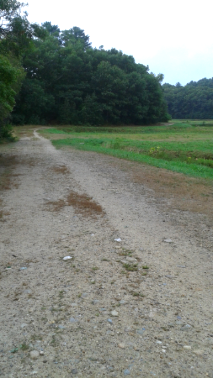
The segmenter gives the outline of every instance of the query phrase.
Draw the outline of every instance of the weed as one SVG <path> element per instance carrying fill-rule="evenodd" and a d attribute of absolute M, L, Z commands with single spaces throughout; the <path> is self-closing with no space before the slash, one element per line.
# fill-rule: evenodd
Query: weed
<path fill-rule="evenodd" d="M 15 348 L 11 350 L 11 351 L 9 352 L 13 354 L 18 352 L 18 348 Z"/>
<path fill-rule="evenodd" d="M 127 271 L 137 271 L 138 269 L 138 264 L 134 264 L 124 263 L 123 266 Z"/>
<path fill-rule="evenodd" d="M 95 271 L 99 269 L 98 267 L 92 267 L 92 270 Z"/>
<path fill-rule="evenodd" d="M 146 265 L 141 267 L 144 269 L 148 269 L 147 270 L 150 268 Z"/>
<path fill-rule="evenodd" d="M 20 350 L 21 349 L 23 351 L 25 351 L 29 349 L 29 345 L 28 345 L 25 343 L 21 344 Z"/>
<path fill-rule="evenodd" d="M 35 335 L 31 335 L 31 339 L 35 341 L 36 340 L 42 340 L 42 336 L 40 335 L 33 334 Z M 43 318 L 41 319 L 45 319 L 47 318 Z"/>
<path fill-rule="evenodd" d="M 100 261 L 110 261 L 106 258 L 104 258 Z"/>
<path fill-rule="evenodd" d="M 147 272 L 142 272 L 142 276 L 146 276 L 147 274 Z"/>

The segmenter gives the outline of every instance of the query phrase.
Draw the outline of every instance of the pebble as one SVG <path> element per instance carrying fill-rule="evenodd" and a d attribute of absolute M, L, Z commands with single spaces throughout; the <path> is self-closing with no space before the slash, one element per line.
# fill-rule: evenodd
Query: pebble
<path fill-rule="evenodd" d="M 169 237 L 168 239 L 164 239 L 164 242 L 168 243 L 172 243 L 172 241 Z"/>
<path fill-rule="evenodd" d="M 125 368 L 124 373 L 125 376 L 130 375 L 130 372 L 127 368 L 126 370 Z"/>
<path fill-rule="evenodd" d="M 58 325 L 58 328 L 60 329 L 64 329 L 66 328 L 62 325 Z"/>
<path fill-rule="evenodd" d="M 119 242 L 123 241 L 120 239 L 122 238 L 116 238 L 118 239 L 114 239 L 114 241 Z"/>
<path fill-rule="evenodd" d="M 127 256 L 129 257 L 126 257 L 126 259 L 128 262 L 137 263 L 137 260 L 135 258 L 131 257 Z"/>
<path fill-rule="evenodd" d="M 26 267 L 21 267 L 20 270 L 24 270 L 28 268 Z"/>
<path fill-rule="evenodd" d="M 68 320 L 72 323 L 74 323 L 78 321 L 74 318 L 72 317 Z"/>
<path fill-rule="evenodd" d="M 137 330 L 137 334 L 142 335 L 143 335 L 144 331 L 145 333 L 145 328 L 141 328 L 143 329 Z"/>
<path fill-rule="evenodd" d="M 107 319 L 108 322 L 112 324 L 113 323 L 111 319 Z"/>
<path fill-rule="evenodd" d="M 191 350 L 191 346 L 185 345 L 183 348 L 186 350 Z"/>
<path fill-rule="evenodd" d="M 35 360 L 36 359 L 39 357 L 39 352 L 36 350 L 34 350 L 30 352 L 30 357 Z"/>
<path fill-rule="evenodd" d="M 71 374 L 75 375 L 79 373 L 78 372 L 77 369 L 72 369 L 71 372 Z"/>
<path fill-rule="evenodd" d="M 112 316 L 117 317 L 118 316 L 118 312 L 114 310 L 111 312 L 111 314 Z"/>
<path fill-rule="evenodd" d="M 99 303 L 99 300 L 93 300 L 92 303 L 94 305 Z"/>
<path fill-rule="evenodd" d="M 191 326 L 187 324 L 183 326 L 179 329 L 182 331 L 188 331 L 191 327 Z"/>
<path fill-rule="evenodd" d="M 158 344 L 162 344 L 162 342 L 158 340 L 155 342 Z"/>
<path fill-rule="evenodd" d="M 70 256 L 65 256 L 63 259 L 64 261 L 72 259 L 72 257 Z"/>
<path fill-rule="evenodd" d="M 30 290 L 24 290 L 23 293 L 27 294 L 31 294 L 33 292 Z"/>
<path fill-rule="evenodd" d="M 21 323 L 21 328 L 23 328 L 27 327 L 27 324 L 23 323 L 22 325 Z"/>
<path fill-rule="evenodd" d="M 119 348 L 123 349 L 127 346 L 123 343 L 119 343 L 118 346 Z"/>
<path fill-rule="evenodd" d="M 126 301 L 122 300 L 119 302 L 121 305 L 126 304 Z"/>
<path fill-rule="evenodd" d="M 202 350 L 194 350 L 193 353 L 197 355 L 198 356 L 199 356 L 203 355 L 204 351 Z"/>
<path fill-rule="evenodd" d="M 40 351 L 40 354 L 41 356 L 44 355 L 44 351 Z"/>

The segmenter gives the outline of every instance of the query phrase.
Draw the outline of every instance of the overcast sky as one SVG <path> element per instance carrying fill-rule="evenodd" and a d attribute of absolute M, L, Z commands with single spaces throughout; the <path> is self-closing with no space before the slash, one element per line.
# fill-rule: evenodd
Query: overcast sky
<path fill-rule="evenodd" d="M 62 0 L 54 2 L 49 0 L 29 0 L 27 9 L 30 22 L 42 23 L 48 21 L 59 26 L 60 30 L 69 29 L 77 25 L 89 35 L 93 47 L 104 45 L 105 49 L 115 48 L 135 57 L 136 62 L 149 66 L 151 72 L 164 74 L 164 82 L 175 84 L 179 82 L 184 85 L 192 80 L 196 81 L 205 77 L 209 78 L 213 77 L 213 68 L 212 7 L 210 0 L 127 0 L 74 0 Z"/>

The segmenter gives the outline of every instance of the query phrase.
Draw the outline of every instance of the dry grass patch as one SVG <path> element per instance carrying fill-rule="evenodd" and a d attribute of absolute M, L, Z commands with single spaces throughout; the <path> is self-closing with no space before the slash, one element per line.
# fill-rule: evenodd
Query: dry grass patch
<path fill-rule="evenodd" d="M 73 206 L 76 211 L 81 214 L 85 216 L 92 216 L 103 215 L 104 211 L 101 205 L 97 204 L 92 198 L 85 194 L 79 194 L 73 191 L 68 195 L 67 199 L 67 203 L 69 206 Z"/>
<path fill-rule="evenodd" d="M 60 200 L 52 201 L 48 201 L 45 206 L 46 206 L 46 210 L 54 212 L 57 212 L 61 210 L 61 209 L 65 207 L 66 203 L 63 199 L 58 199 Z"/>
<path fill-rule="evenodd" d="M 64 165 L 65 166 L 56 166 L 52 168 L 53 171 L 58 174 L 66 174 L 70 173 L 69 169 Z"/>
<path fill-rule="evenodd" d="M 56 201 L 50 201 L 45 205 L 48 211 L 59 211 L 66 206 L 72 206 L 77 213 L 82 215 L 86 217 L 93 217 L 99 215 L 104 215 L 104 211 L 101 205 L 97 204 L 92 198 L 85 194 L 78 194 L 77 192 L 71 191 L 67 197 L 66 200 L 62 199 L 60 199 Z"/>
<path fill-rule="evenodd" d="M 160 201 L 164 202 L 164 206 L 175 209 L 206 214 L 211 220 L 213 217 L 212 211 L 213 205 L 213 184 L 209 181 L 190 177 L 170 171 L 153 167 L 149 167 L 143 166 L 139 168 L 138 164 L 135 168 L 131 167 L 133 182 L 143 184 L 154 191 L 154 196 Z"/>
<path fill-rule="evenodd" d="M 12 171 L 18 163 L 17 157 L 15 156 L 10 156 L 3 154 L 5 155 L 0 155 L 0 191 L 8 190 L 12 188 L 12 186 L 16 186 L 18 184 L 16 184 L 12 181 L 12 177 L 16 176 L 13 173 L 12 175 Z"/>

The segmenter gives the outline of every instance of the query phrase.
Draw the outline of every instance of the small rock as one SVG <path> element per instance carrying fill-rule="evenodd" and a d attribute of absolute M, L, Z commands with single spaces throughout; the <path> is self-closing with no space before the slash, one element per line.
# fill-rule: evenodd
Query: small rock
<path fill-rule="evenodd" d="M 122 305 L 126 304 L 126 301 L 122 300 L 118 303 L 120 303 Z"/>
<path fill-rule="evenodd" d="M 39 352 L 36 350 L 34 350 L 30 352 L 30 357 L 35 360 L 39 357 Z"/>
<path fill-rule="evenodd" d="M 78 321 L 74 318 L 72 317 L 68 320 L 72 323 L 74 323 Z"/>
<path fill-rule="evenodd" d="M 21 267 L 20 270 L 24 270 L 28 268 L 26 267 Z"/>
<path fill-rule="evenodd" d="M 113 323 L 111 319 L 107 319 L 107 320 L 111 325 Z"/>
<path fill-rule="evenodd" d="M 118 346 L 119 348 L 123 349 L 127 346 L 123 343 L 119 343 Z"/>
<path fill-rule="evenodd" d="M 65 256 L 63 259 L 64 261 L 72 259 L 72 257 L 70 256 Z"/>
<path fill-rule="evenodd" d="M 114 241 L 119 242 L 123 241 L 120 239 L 122 238 L 116 238 L 118 239 L 114 239 Z"/>
<path fill-rule="evenodd" d="M 23 328 L 27 327 L 27 324 L 23 323 L 22 325 L 21 323 L 21 328 Z"/>
<path fill-rule="evenodd" d="M 94 305 L 99 303 L 99 300 L 93 300 L 92 303 Z"/>
<path fill-rule="evenodd" d="M 168 239 L 164 239 L 164 242 L 168 243 L 172 243 L 172 241 L 169 237 Z"/>
<path fill-rule="evenodd" d="M 186 350 L 191 350 L 191 346 L 185 345 L 183 348 Z"/>
<path fill-rule="evenodd" d="M 73 307 L 78 305 L 75 303 L 71 303 L 71 307 L 72 305 Z"/>
<path fill-rule="evenodd" d="M 118 312 L 114 310 L 111 312 L 111 314 L 112 316 L 117 317 L 118 316 Z"/>
<path fill-rule="evenodd" d="M 198 356 L 199 356 L 203 355 L 204 351 L 202 350 L 194 350 L 193 353 L 197 355 Z"/>
<path fill-rule="evenodd" d="M 158 344 L 162 344 L 162 342 L 158 340 L 155 342 Z"/>
<path fill-rule="evenodd" d="M 124 373 L 124 376 L 130 375 L 130 371 L 127 369 L 125 369 L 123 373 Z"/>
<path fill-rule="evenodd" d="M 135 258 L 131 257 L 126 257 L 126 259 L 128 262 L 137 263 L 137 260 Z"/>
<path fill-rule="evenodd" d="M 188 324 L 187 324 L 183 326 L 182 326 L 180 330 L 183 331 L 187 331 L 192 327 Z"/>
<path fill-rule="evenodd" d="M 40 354 L 42 357 L 44 355 L 44 351 L 40 351 L 39 355 Z"/>
<path fill-rule="evenodd" d="M 79 373 L 78 372 L 77 369 L 72 369 L 71 372 L 71 374 L 75 375 Z"/>
<path fill-rule="evenodd" d="M 145 328 L 144 328 L 137 330 L 137 334 L 142 335 L 143 335 L 144 331 L 145 333 Z"/>
<path fill-rule="evenodd" d="M 58 328 L 60 329 L 64 329 L 66 328 L 62 325 L 58 325 Z"/>

